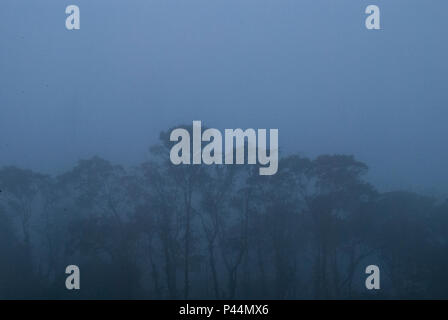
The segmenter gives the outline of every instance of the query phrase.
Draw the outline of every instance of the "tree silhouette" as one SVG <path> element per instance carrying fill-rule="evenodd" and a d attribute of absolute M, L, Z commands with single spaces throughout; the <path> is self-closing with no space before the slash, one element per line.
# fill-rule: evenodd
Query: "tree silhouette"
<path fill-rule="evenodd" d="M 259 176 L 258 165 L 173 165 L 168 157 L 172 144 L 168 131 L 161 132 L 159 143 L 150 148 L 150 159 L 133 168 L 125 168 L 98 157 L 82 160 L 66 172 L 56 176 L 49 176 L 11 166 L 0 168 L 0 298 L 118 298 L 183 299 L 202 298 L 228 299 L 373 298 L 448 298 L 447 291 L 448 201 L 404 191 L 380 192 L 365 181 L 368 166 L 349 155 L 322 155 L 313 159 L 291 153 L 280 159 L 278 173 L 272 176 Z M 77 294 L 70 293 L 64 288 L 65 267 L 71 263 L 80 266 L 86 286 Z M 382 292 L 373 292 L 365 290 L 365 266 L 379 264 L 382 274 Z M 182 126 L 191 132 L 191 126 Z"/>

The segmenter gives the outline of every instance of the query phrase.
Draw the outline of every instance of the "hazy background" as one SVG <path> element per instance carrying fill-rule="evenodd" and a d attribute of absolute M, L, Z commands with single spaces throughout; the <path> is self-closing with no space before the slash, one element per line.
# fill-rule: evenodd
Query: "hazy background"
<path fill-rule="evenodd" d="M 447 108 L 448 91 L 446 77 L 448 65 L 447 26 L 448 2 L 440 0 L 427 1 L 275 0 L 159 0 L 155 1 L 125 0 L 92 1 L 88 0 L 2 0 L 0 4 L 0 166 L 10 164 L 49 173 L 58 173 L 71 167 L 76 161 L 96 154 L 121 164 L 134 165 L 146 159 L 148 146 L 156 142 L 160 131 L 179 124 L 201 119 L 207 126 L 221 128 L 279 128 L 279 143 L 284 152 L 300 152 L 311 157 L 324 153 L 352 154 L 370 166 L 369 180 L 382 190 L 401 188 L 445 194 L 448 189 Z M 382 11 L 382 31 L 366 31 L 364 10 L 368 4 L 378 4 Z M 81 12 L 81 31 L 68 31 L 65 27 L 65 7 L 71 4 L 79 5 Z"/>

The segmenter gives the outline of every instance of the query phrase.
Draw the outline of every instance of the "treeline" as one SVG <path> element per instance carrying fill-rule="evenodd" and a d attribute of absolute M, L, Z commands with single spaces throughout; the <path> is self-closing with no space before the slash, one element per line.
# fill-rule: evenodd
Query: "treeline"
<path fill-rule="evenodd" d="M 49 176 L 11 166 L 0 168 L 0 298 L 111 299 L 121 298 L 176 299 L 210 298 L 223 299 L 265 299 L 448 298 L 448 202 L 409 192 L 380 193 L 362 179 L 369 167 L 349 155 L 324 155 L 311 159 L 297 155 L 289 155 L 280 160 L 278 173 L 273 176 L 259 176 L 257 167 L 252 165 L 207 166 L 173 166 L 169 159 L 170 144 L 165 133 L 161 133 L 159 144 L 151 148 L 151 159 L 137 167 L 128 169 L 97 157 L 80 161 L 72 170 L 57 176 Z M 73 263 L 81 268 L 81 291 L 68 291 L 65 287 L 65 267 Z M 365 288 L 365 267 L 372 264 L 378 265 L 381 271 L 381 289 L 370 291 Z"/>

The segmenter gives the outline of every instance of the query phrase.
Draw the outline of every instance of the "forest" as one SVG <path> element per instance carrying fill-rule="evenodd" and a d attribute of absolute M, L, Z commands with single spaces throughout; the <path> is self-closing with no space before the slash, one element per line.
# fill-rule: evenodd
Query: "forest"
<path fill-rule="evenodd" d="M 96 156 L 79 162 L 71 169 L 57 175 L 48 175 L 12 166 L 0 167 L 0 299 L 415 299 L 448 298 L 448 200 L 403 190 L 380 192 L 365 179 L 369 167 L 351 155 L 322 155 L 312 159 L 299 154 L 281 155 L 277 174 L 270 176 L 259 176 L 257 165 L 197 165 L 191 166 L 173 165 L 168 156 L 172 145 L 167 131 L 161 133 L 159 143 L 151 147 L 149 159 L 137 166 L 127 168 Z M 65 288 L 65 267 L 73 264 L 79 266 L 81 273 L 81 290 L 70 291 Z M 381 271 L 381 290 L 367 290 L 364 286 L 366 265 L 378 265 Z"/>

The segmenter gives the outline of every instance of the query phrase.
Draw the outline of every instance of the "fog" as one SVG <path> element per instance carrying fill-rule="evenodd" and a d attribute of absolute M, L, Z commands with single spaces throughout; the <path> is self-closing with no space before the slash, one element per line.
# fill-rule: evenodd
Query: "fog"
<path fill-rule="evenodd" d="M 257 298 L 446 298 L 448 180 L 447 117 L 448 87 L 447 2 L 414 0 L 335 0 L 97 0 L 2 0 L 0 6 L 0 190 L 0 298 Z M 278 174 L 267 177 L 256 175 L 250 166 L 176 166 L 169 162 L 168 129 L 182 126 L 189 129 L 195 119 L 211 129 L 278 129 L 280 156 Z M 65 266 L 75 263 L 82 268 L 87 289 L 77 296 L 63 286 Z M 373 294 L 364 288 L 365 265 L 378 264 L 384 272 L 384 290 Z M 367 30 L 365 8 L 372 3 L 381 7 L 381 30 Z M 67 30 L 65 8 L 72 3 L 80 7 L 81 30 Z"/>
<path fill-rule="evenodd" d="M 444 169 L 448 159 L 445 141 L 448 131 L 446 124 L 448 92 L 445 77 L 447 71 L 446 18 L 445 13 L 448 6 L 444 1 L 432 1 L 429 6 L 419 1 L 375 1 L 382 9 L 382 31 L 371 32 L 364 27 L 364 10 L 369 1 L 268 1 L 264 0 L 192 1 L 75 1 L 81 10 L 81 30 L 73 32 L 65 30 L 65 2 L 4 0 L 0 14 L 0 36 L 3 44 L 0 53 L 0 165 L 12 164 L 50 173 L 59 172 L 77 161 L 96 154 L 126 165 L 138 163 L 147 156 L 147 149 L 157 138 L 160 131 L 177 124 L 199 120 L 217 128 L 279 128 L 282 152 L 299 152 L 312 156 L 323 153 L 352 153 L 370 166 L 369 179 L 385 189 L 402 188 L 435 189 L 442 193 L 447 190 L 448 171 Z"/>

